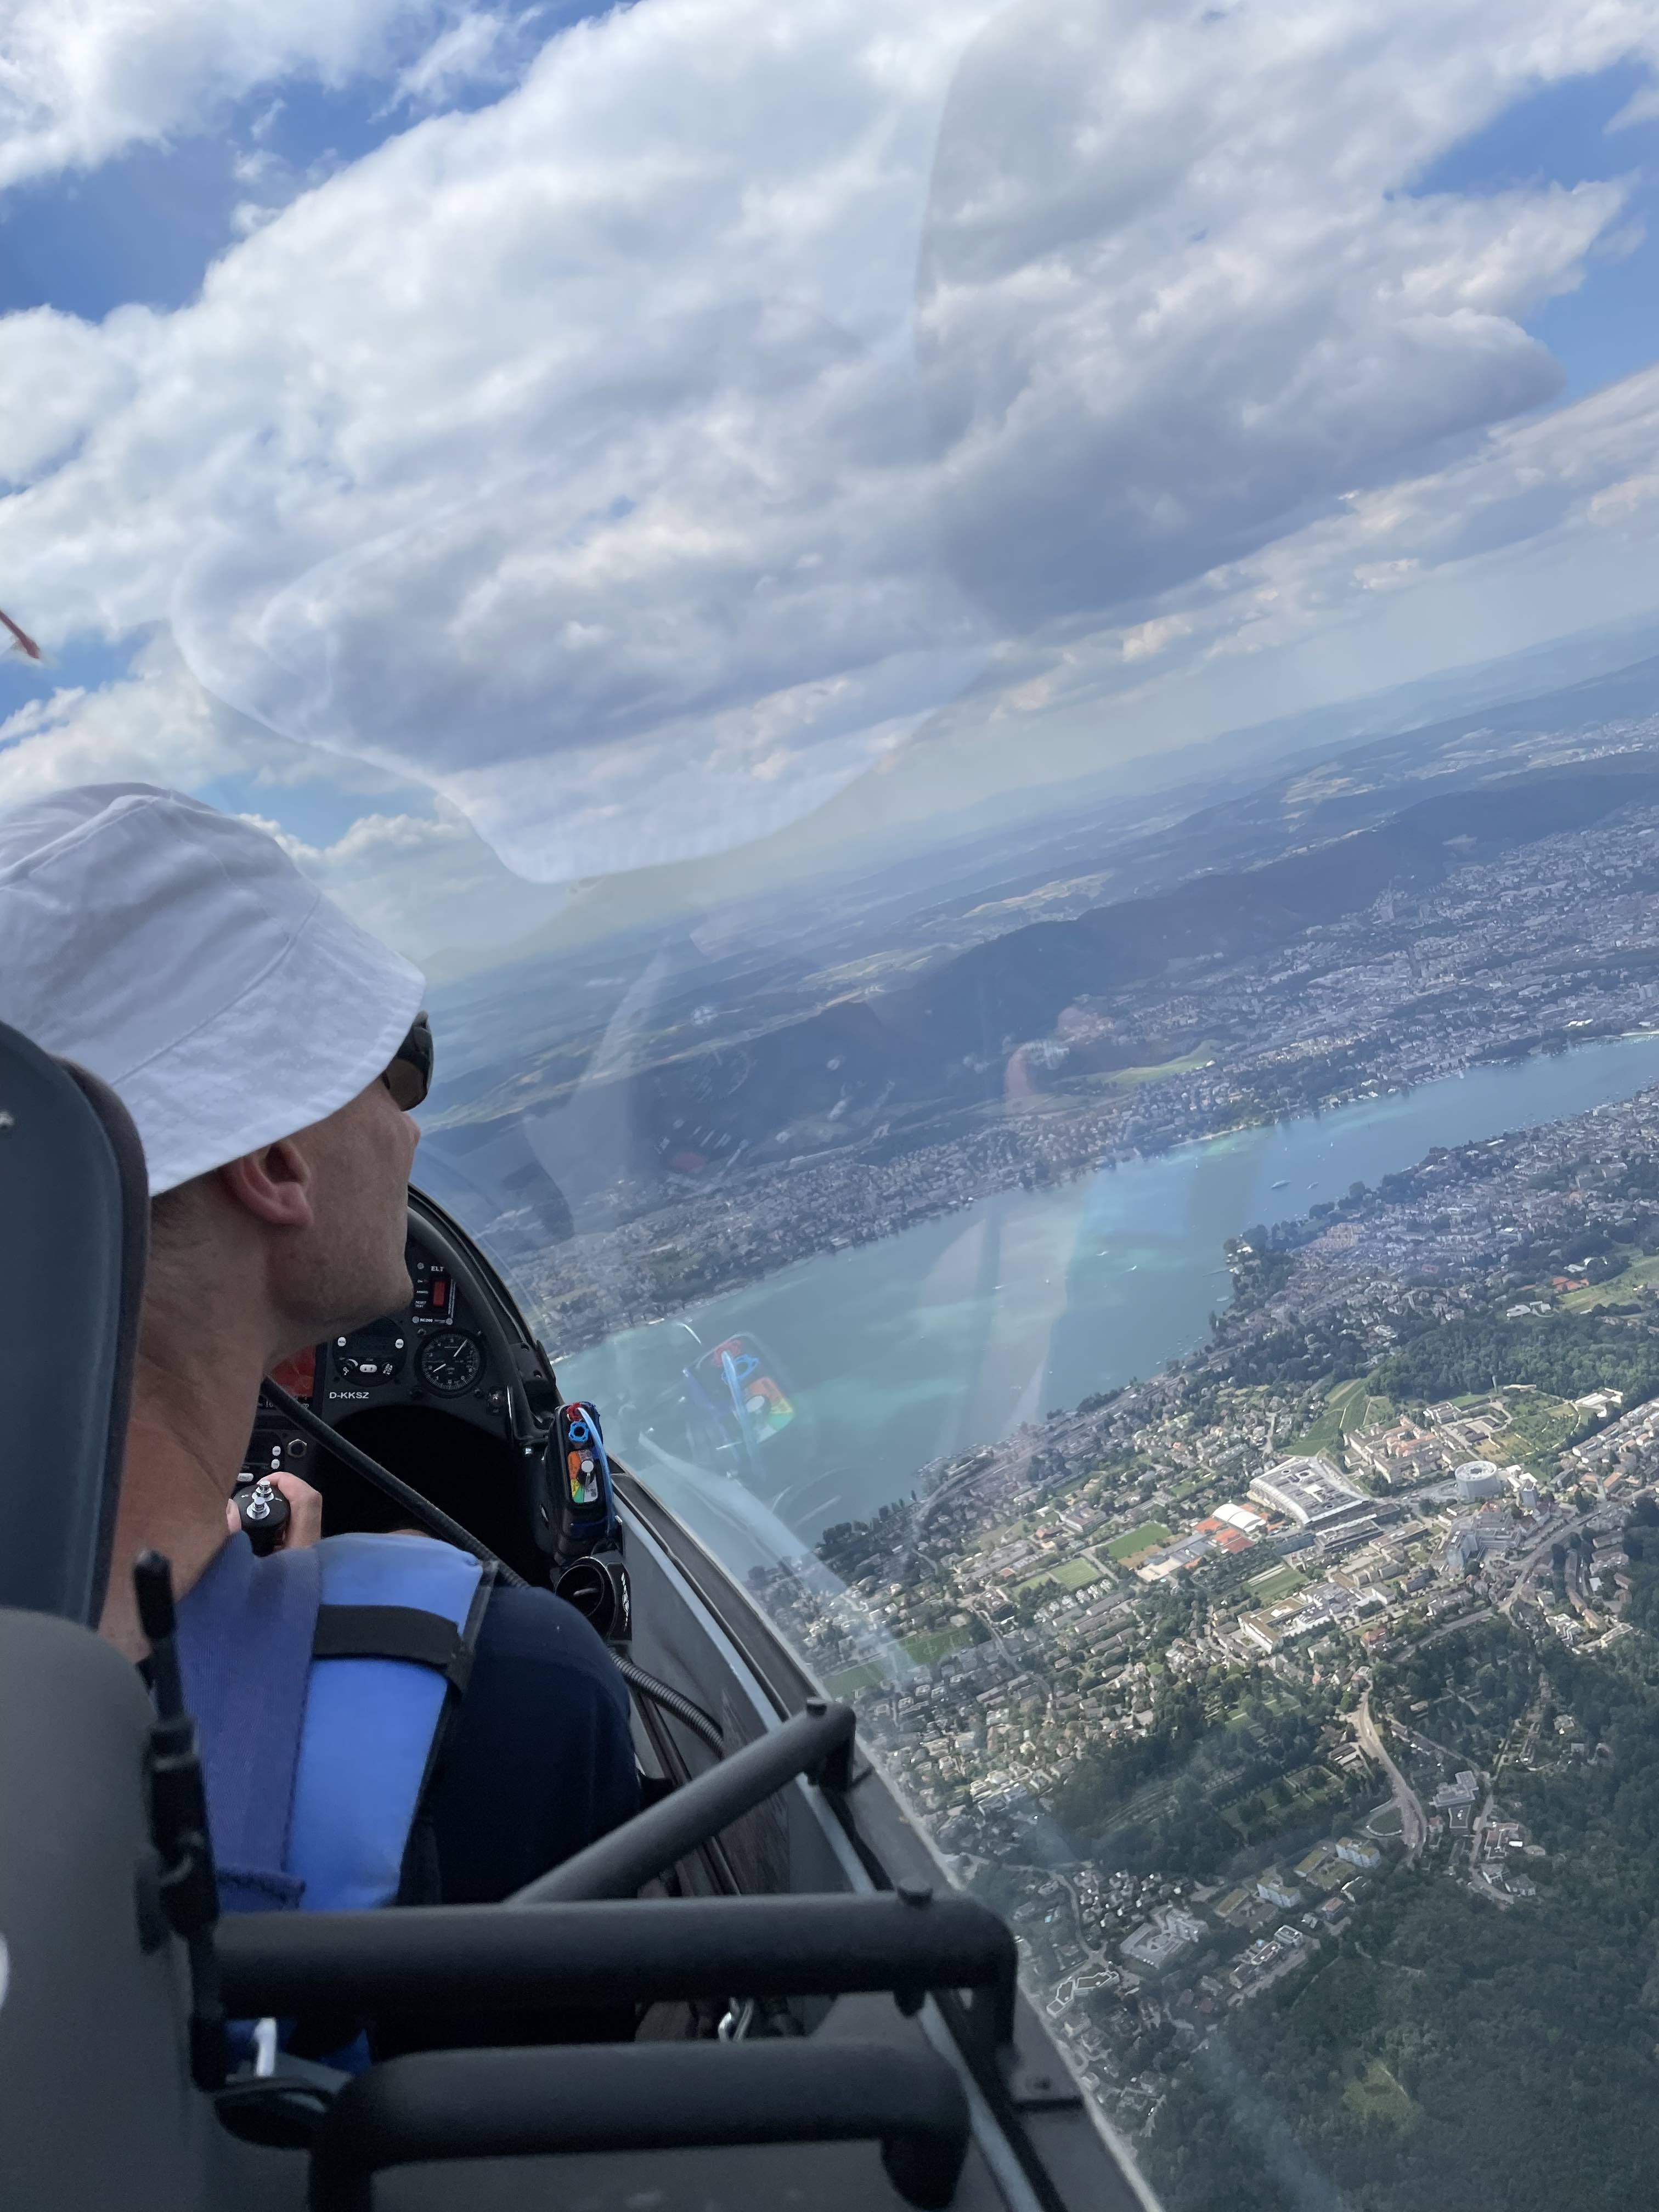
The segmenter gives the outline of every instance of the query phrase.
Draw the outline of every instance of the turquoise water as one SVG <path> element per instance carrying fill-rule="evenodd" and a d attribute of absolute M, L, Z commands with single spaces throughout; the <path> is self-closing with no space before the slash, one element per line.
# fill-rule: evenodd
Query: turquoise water
<path fill-rule="evenodd" d="M 712 1543 L 746 1561 L 747 1530 L 760 1557 L 908 1492 L 920 1465 L 1004 1435 L 1018 1423 L 1153 1370 L 1197 1344 L 1231 1293 L 1223 1245 L 1254 1223 L 1301 1215 L 1314 1203 L 1412 1164 L 1426 1152 L 1587 1110 L 1659 1081 L 1659 1033 L 1477 1072 L 1334 1111 L 1195 1144 L 1052 1188 L 998 1194 L 955 1214 L 852 1250 L 812 1258 L 666 1322 L 629 1332 L 560 1364 L 564 1387 L 600 1404 L 612 1442 Z M 749 1333 L 797 1412 L 792 1425 L 746 1454 L 685 1420 L 682 1368 L 736 1330 Z"/>

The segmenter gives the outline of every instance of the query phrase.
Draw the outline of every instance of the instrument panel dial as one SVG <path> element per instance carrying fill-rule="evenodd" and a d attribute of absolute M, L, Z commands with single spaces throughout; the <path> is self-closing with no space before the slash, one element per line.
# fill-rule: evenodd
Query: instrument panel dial
<path fill-rule="evenodd" d="M 483 1373 L 484 1363 L 482 1350 L 472 1338 L 457 1330 L 441 1330 L 426 1338 L 418 1353 L 417 1366 L 421 1378 L 428 1387 L 443 1395 L 458 1395 L 476 1387 Z"/>

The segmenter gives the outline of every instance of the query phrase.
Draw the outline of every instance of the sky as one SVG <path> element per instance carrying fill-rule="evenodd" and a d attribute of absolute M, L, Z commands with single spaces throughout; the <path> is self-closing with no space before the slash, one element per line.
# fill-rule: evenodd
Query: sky
<path fill-rule="evenodd" d="M 1171 9 L 1167 0 L 643 0 L 609 11 L 383 0 L 0 0 L 0 600 L 49 650 L 47 667 L 0 661 L 0 805 L 70 781 L 172 782 L 268 823 L 319 880 L 412 954 L 516 943 L 588 885 L 660 867 L 738 881 L 763 852 L 834 859 L 869 821 L 938 835 L 956 809 L 1114 770 L 1224 731 L 1654 611 L 1659 580 L 1659 0 L 1316 0 Z"/>

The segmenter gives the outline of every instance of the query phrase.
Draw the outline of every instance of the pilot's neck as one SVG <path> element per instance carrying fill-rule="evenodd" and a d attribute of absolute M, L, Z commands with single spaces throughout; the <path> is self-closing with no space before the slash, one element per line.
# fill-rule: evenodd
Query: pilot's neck
<path fill-rule="evenodd" d="M 229 1538 L 227 1504 L 252 1431 L 265 1358 L 263 1344 L 251 1328 L 242 1343 L 234 1325 L 191 1335 L 164 1325 L 147 1311 L 135 1371 L 132 1408 L 101 1633 L 136 1662 L 149 1650 L 137 1617 L 131 1577 L 131 1561 L 145 1547 L 160 1551 L 171 1563 L 175 1597 L 191 1589 Z"/>

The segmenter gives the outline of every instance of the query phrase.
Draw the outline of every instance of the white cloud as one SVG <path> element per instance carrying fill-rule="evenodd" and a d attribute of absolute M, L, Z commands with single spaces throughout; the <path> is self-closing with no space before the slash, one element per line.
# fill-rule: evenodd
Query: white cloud
<path fill-rule="evenodd" d="M 1245 723 L 1275 710 L 1273 682 L 1297 705 L 1334 700 L 1651 610 L 1659 567 L 1659 367 L 1563 408 L 1504 427 L 1440 467 L 1342 499 L 1333 511 L 1163 596 L 1163 611 L 1139 623 L 1070 634 L 1062 643 L 1037 638 L 1008 650 L 1008 678 L 992 718 L 1088 717 L 1123 757 Z"/>
<path fill-rule="evenodd" d="M 270 749 L 263 734 L 224 711 L 189 674 L 169 640 L 161 636 L 141 650 L 131 677 L 98 690 L 64 688 L 32 700 L 0 722 L 0 810 L 76 783 L 137 780 L 191 789 L 226 775 L 257 774 L 267 763 Z"/>
<path fill-rule="evenodd" d="M 466 822 L 451 811 L 430 817 L 372 812 L 359 817 L 334 842 L 321 846 L 293 836 L 271 817 L 252 812 L 245 817 L 273 835 L 300 867 L 362 925 L 420 964 L 483 948 L 497 951 L 553 918 L 568 898 L 566 890 L 530 884 L 509 874 Z"/>
<path fill-rule="evenodd" d="M 74 317 L 42 307 L 0 319 L 0 385 L 7 401 L 0 417 L 0 480 L 21 484 L 58 458 L 99 419 L 116 408 L 131 394 L 131 374 L 103 334 Z"/>
<path fill-rule="evenodd" d="M 514 76 L 520 42 L 531 28 L 533 10 L 512 18 L 488 9 L 471 10 L 443 31 L 397 78 L 396 97 L 422 106 L 440 108 L 460 94 L 481 87 L 502 87 Z"/>
<path fill-rule="evenodd" d="M 1579 281 L 1587 255 L 1620 215 L 1625 191 L 1613 184 L 1419 198 L 1405 189 L 1437 155 L 1552 73 L 1598 69 L 1659 30 L 1650 9 L 1605 9 L 1573 42 L 1554 6 L 1510 8 L 1501 43 L 1483 0 L 1376 10 L 1327 0 L 1267 15 L 1252 9 L 1177 24 L 1164 9 L 1120 10 L 1108 32 L 1097 7 L 1040 2 L 1000 16 L 958 74 L 941 134 L 918 323 L 954 565 L 1005 627 L 1023 631 L 1145 599 L 1261 544 L 1346 488 L 1376 480 L 1555 396 L 1560 371 L 1520 319 Z"/>
<path fill-rule="evenodd" d="M 223 106 L 263 85 L 303 75 L 337 87 L 360 74 L 387 73 L 413 41 L 454 12 L 441 0 L 0 0 L 0 187 L 64 170 L 93 167 L 136 144 L 150 144 L 208 125 Z"/>
<path fill-rule="evenodd" d="M 494 109 L 431 118 L 295 201 L 214 267 L 198 303 L 167 316 L 127 309 L 94 333 L 0 322 L 0 363 L 65 395 L 24 456 L 33 480 L 0 506 L 0 573 L 30 578 L 27 612 L 46 638 L 171 617 L 191 665 L 210 688 L 277 731 L 427 784 L 526 878 L 551 880 L 717 849 L 800 815 L 884 755 L 975 670 L 998 634 L 1019 641 L 997 665 L 1029 708 L 1279 635 L 1350 599 L 1401 603 L 1414 574 L 1552 532 L 1596 529 L 1593 501 L 1633 497 L 1629 441 L 1575 408 L 1534 451 L 1504 427 L 1554 394 L 1559 376 L 1521 319 L 1576 283 L 1626 220 L 1620 185 L 1418 198 L 1408 188 L 1438 154 L 1541 82 L 1650 50 L 1652 9 L 1612 0 L 1580 21 L 1548 0 L 1510 0 L 1497 40 L 1487 0 L 1330 0 L 1176 21 L 1162 4 L 888 7 L 852 0 L 781 12 L 767 0 L 653 0 L 565 33 Z M 433 80 L 486 52 L 483 20 L 428 54 Z"/>

